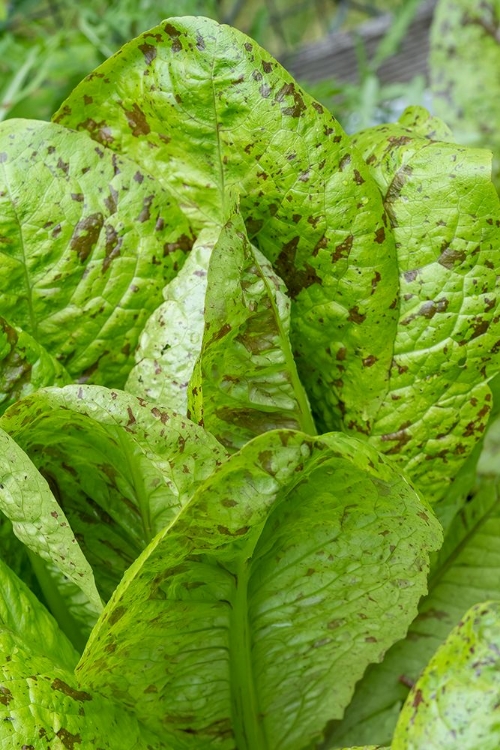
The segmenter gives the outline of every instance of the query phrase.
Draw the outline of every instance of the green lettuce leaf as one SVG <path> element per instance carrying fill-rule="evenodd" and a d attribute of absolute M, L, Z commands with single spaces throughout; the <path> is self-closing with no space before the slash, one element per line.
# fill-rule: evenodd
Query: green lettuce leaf
<path fill-rule="evenodd" d="M 125 571 L 158 532 L 174 519 L 200 483 L 204 482 L 228 454 L 213 437 L 186 419 L 128 394 L 98 386 L 74 386 L 62 388 L 46 388 L 20 401 L 6 412 L 0 423 L 26 452 L 50 485 L 92 567 L 100 593 L 108 599 Z M 37 473 L 40 483 L 46 481 Z"/>
<path fill-rule="evenodd" d="M 437 502 L 443 499 L 460 468 L 484 433 L 493 401 L 487 380 L 497 372 L 500 360 L 500 318 L 497 313 L 497 269 L 500 265 L 498 234 L 500 223 L 500 202 L 490 179 L 490 154 L 435 140 L 442 126 L 419 110 L 406 114 L 403 123 L 373 128 L 357 135 L 353 140 L 365 157 L 381 190 L 396 242 L 400 277 L 399 319 L 388 390 L 373 421 L 370 440 L 379 450 L 391 456 L 429 500 Z"/>
<path fill-rule="evenodd" d="M 148 750 L 165 747 L 160 740 L 154 737 L 132 717 L 103 698 L 80 689 L 74 677 L 74 668 L 78 660 L 78 654 L 46 610 L 32 593 L 4 563 L 0 561 L 0 707 L 1 745 L 6 750 L 36 748 L 40 750 L 60 748 L 101 748 L 105 750 Z"/>
<path fill-rule="evenodd" d="M 127 750 L 167 750 L 168 746 L 121 708 L 97 694 L 92 694 L 80 688 L 71 670 L 60 667 L 45 654 L 33 651 L 29 643 L 24 641 L 9 630 L 2 630 L 0 634 L 0 712 L 2 747 L 6 750 L 16 750 L 20 748 L 35 748 L 39 750 L 72 749 Z"/>
<path fill-rule="evenodd" d="M 66 516 L 46 482 L 30 459 L 17 443 L 0 427 L 0 509 L 12 522 L 12 528 L 17 537 L 32 551 L 48 562 L 55 563 L 59 569 L 85 593 L 97 614 L 103 608 L 97 591 L 92 571 L 76 539 Z M 2 427 L 6 417 L 4 416 L 0 421 Z M 59 434 L 56 439 L 62 440 Z"/>
<path fill-rule="evenodd" d="M 342 720 L 331 727 L 325 748 L 338 748 L 350 743 L 374 741 L 385 743 L 390 741 L 399 713 L 411 687 L 436 651 L 460 621 L 465 610 L 483 601 L 499 596 L 500 564 L 498 541 L 500 534 L 500 501 L 498 477 L 485 477 L 469 495 L 465 505 L 456 516 L 445 538 L 445 542 L 433 564 L 428 583 L 429 593 L 420 603 L 418 616 L 410 627 L 407 637 L 389 650 L 381 664 L 370 666 L 357 688 L 353 699 Z"/>
<path fill-rule="evenodd" d="M 51 659 L 55 665 L 65 669 L 74 670 L 77 664 L 79 656 L 69 641 L 58 627 L 54 619 L 31 591 L 14 573 L 6 564 L 0 561 L 0 633 L 8 631 L 13 635 L 28 644 L 33 652 Z"/>
<path fill-rule="evenodd" d="M 307 95 L 275 60 L 250 39 L 234 29 L 200 18 L 173 18 L 127 44 L 76 87 L 54 118 L 67 127 L 86 131 L 100 144 L 131 157 L 171 189 L 197 229 L 211 223 L 222 227 L 232 206 L 235 190 L 240 196 L 240 209 L 250 236 L 270 261 L 292 296 L 292 342 L 301 379 L 308 391 L 320 428 L 339 428 L 343 420 L 355 430 L 368 434 L 379 402 L 387 388 L 397 316 L 398 277 L 394 243 L 378 189 L 364 163 L 335 119 L 317 102 Z"/>
<path fill-rule="evenodd" d="M 418 750 L 424 747 L 430 750 L 497 750 L 500 744 L 500 601 L 494 601 L 476 605 L 470 609 L 432 659 L 410 693 L 401 713 L 391 746 L 392 750 Z"/>
<path fill-rule="evenodd" d="M 0 277 L 0 315 L 31 336 L 65 367 L 73 378 L 121 386 L 133 364 L 133 353 L 144 323 L 162 299 L 162 289 L 181 267 L 192 242 L 189 226 L 171 196 L 136 164 L 101 148 L 85 135 L 73 133 L 53 124 L 33 121 L 11 120 L 0 125 L 0 251 L 2 258 L 2 273 Z"/>
<path fill-rule="evenodd" d="M 186 261 L 176 277 L 165 287 L 163 293 L 164 301 L 155 311 L 146 323 L 135 352 L 136 364 L 132 369 L 125 385 L 125 390 L 181 414 L 187 414 L 187 395 L 189 382 L 202 345 L 204 322 L 204 313 L 208 265 L 213 247 L 219 236 L 219 228 L 210 228 L 201 231 Z"/>
<path fill-rule="evenodd" d="M 65 385 L 71 383 L 72 379 L 59 362 L 53 357 L 36 341 L 28 334 L 18 328 L 12 326 L 4 319 L 0 317 L 0 415 L 4 412 L 6 408 L 16 401 L 41 387 L 55 385 Z"/>
<path fill-rule="evenodd" d="M 190 418 L 203 425 L 228 449 L 237 449 L 260 433 L 279 428 L 299 429 L 313 435 L 316 431 L 305 392 L 299 379 L 289 340 L 290 305 L 283 282 L 276 275 L 267 259 L 250 245 L 241 216 L 235 213 L 224 226 L 210 257 L 205 305 L 205 325 L 200 355 L 188 398 Z"/>
<path fill-rule="evenodd" d="M 494 177 L 497 185 L 500 177 L 500 84 L 497 73 L 500 63 L 500 47 L 498 31 L 498 1 L 478 2 L 474 0 L 439 0 L 435 8 L 430 38 L 430 69 L 434 111 L 452 127 L 457 139 L 461 143 L 489 148 L 494 152 Z"/>
<path fill-rule="evenodd" d="M 159 534 L 125 575 L 91 637 L 77 670 L 82 683 L 120 702 L 174 748 L 300 749 L 319 736 L 328 718 L 341 716 L 356 682 L 369 662 L 379 660 L 389 645 L 404 634 L 425 586 L 429 551 L 440 546 L 440 525 L 407 482 L 367 444 L 340 434 L 315 438 L 291 431 L 272 431 L 257 437 L 228 459 L 200 488 L 171 525 Z"/>

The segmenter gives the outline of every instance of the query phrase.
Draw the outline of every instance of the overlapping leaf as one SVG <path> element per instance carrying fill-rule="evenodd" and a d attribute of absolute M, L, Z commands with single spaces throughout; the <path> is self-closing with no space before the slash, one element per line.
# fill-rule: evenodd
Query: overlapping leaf
<path fill-rule="evenodd" d="M 500 597 L 500 554 L 498 548 L 500 533 L 500 504 L 497 477 L 484 478 L 478 489 L 470 494 L 468 501 L 451 526 L 433 568 L 429 581 L 429 595 L 420 603 L 418 616 L 410 627 L 407 637 L 389 650 L 382 664 L 370 667 L 359 685 L 343 720 L 333 726 L 324 748 L 342 747 L 346 744 L 367 741 L 390 742 L 401 707 L 411 687 L 435 652 L 462 618 L 464 611 L 482 601 Z"/>
<path fill-rule="evenodd" d="M 73 92 L 55 116 L 57 122 L 89 133 L 97 142 L 120 153 L 127 153 L 171 188 L 197 228 L 225 222 L 234 190 L 241 195 L 241 212 L 249 232 L 285 282 L 294 301 L 292 313 L 292 342 L 298 357 L 298 367 L 321 423 L 339 426 L 343 417 L 353 429 L 368 432 L 380 398 L 387 386 L 397 312 L 398 285 L 394 246 L 380 196 L 368 170 L 333 117 L 299 88 L 274 59 L 241 33 L 204 18 L 176 18 L 165 22 L 131 42 L 91 74 Z"/>
<path fill-rule="evenodd" d="M 50 489 L 46 481 L 39 473 L 27 455 L 19 446 L 4 430 L 0 428 L 0 510 L 12 521 L 14 533 L 28 548 L 45 560 L 55 563 L 62 572 L 84 592 L 92 604 L 95 611 L 99 612 L 102 607 L 99 595 L 96 589 L 92 571 L 77 542 L 65 514 Z"/>
<path fill-rule="evenodd" d="M 162 288 L 179 270 L 192 243 L 189 226 L 172 198 L 152 177 L 144 173 L 138 165 L 101 148 L 83 134 L 70 133 L 63 127 L 35 121 L 8 121 L 0 126 L 0 251 L 2 259 L 2 273 L 0 277 L 0 315 L 29 334 L 67 369 L 73 378 L 121 386 L 133 364 L 133 352 L 144 323 L 162 299 Z"/>
<path fill-rule="evenodd" d="M 189 382 L 202 345 L 208 264 L 213 247 L 219 236 L 219 229 L 213 228 L 201 232 L 180 272 L 165 288 L 163 293 L 164 301 L 151 316 L 145 325 L 135 354 L 136 363 L 129 375 L 125 388 L 128 391 L 181 414 L 187 414 L 187 395 Z"/>
<path fill-rule="evenodd" d="M 0 713 L 2 747 L 46 750 L 58 748 L 101 748 L 105 750 L 147 750 L 164 747 L 163 743 L 121 708 L 99 696 L 81 689 L 75 679 L 73 670 L 78 660 L 78 655 L 52 618 L 31 592 L 4 563 L 0 561 Z"/>
<path fill-rule="evenodd" d="M 298 376 L 289 340 L 290 305 L 283 282 L 276 275 L 267 259 L 250 245 L 241 217 L 236 212 L 225 225 L 210 257 L 205 305 L 205 326 L 199 359 L 189 391 L 189 415 L 195 421 L 202 424 L 228 448 L 237 449 L 262 432 L 278 428 L 301 429 L 310 434 L 316 434 L 306 395 Z"/>
<path fill-rule="evenodd" d="M 210 475 L 227 454 L 215 439 L 187 420 L 125 393 L 96 386 L 68 386 L 62 389 L 45 389 L 19 402 L 4 415 L 0 423 L 29 455 L 50 484 L 94 570 L 100 592 L 106 599 L 110 596 L 124 572 L 154 536 L 175 517 L 198 485 Z"/>
<path fill-rule="evenodd" d="M 497 750 L 500 743 L 500 600 L 477 605 L 470 609 L 429 663 L 408 697 L 399 719 L 391 746 L 392 750 L 419 750 L 424 747 L 429 750 L 455 750 L 458 746 L 462 750 Z"/>
<path fill-rule="evenodd" d="M 435 141 L 435 122 L 417 110 L 414 130 L 414 114 L 408 112 L 401 124 L 377 127 L 356 136 L 355 142 L 367 160 L 382 192 L 397 246 L 400 277 L 400 297 L 399 318 L 388 392 L 373 422 L 370 442 L 397 461 L 427 498 L 438 501 L 443 498 L 459 469 L 483 434 L 491 407 L 492 397 L 486 381 L 498 370 L 500 346 L 500 318 L 497 312 L 497 270 L 500 265 L 498 235 L 500 224 L 500 202 L 490 179 L 490 156 L 487 152 L 462 148 L 450 143 Z"/>
<path fill-rule="evenodd" d="M 17 400 L 39 388 L 52 385 L 64 385 L 71 382 L 71 378 L 61 364 L 30 336 L 21 330 L 9 325 L 7 321 L 0 317 L 0 415 L 10 405 Z"/>
<path fill-rule="evenodd" d="M 356 682 L 369 662 L 380 659 L 388 645 L 404 633 L 425 585 L 428 552 L 439 545 L 439 525 L 408 484 L 367 445 L 339 434 L 314 438 L 289 431 L 271 431 L 252 440 L 213 473 L 169 528 L 159 534 L 126 574 L 93 633 L 78 669 L 82 682 L 124 704 L 175 748 L 236 748 L 240 750 L 298 750 L 319 735 L 327 719 L 341 715 Z"/>
<path fill-rule="evenodd" d="M 452 127 L 459 143 L 485 147 L 494 150 L 494 174 L 497 184 L 500 176 L 500 87 L 497 73 L 500 62 L 500 5 L 498 0 L 440 0 L 437 4 L 431 29 L 430 68 L 434 110 Z"/>

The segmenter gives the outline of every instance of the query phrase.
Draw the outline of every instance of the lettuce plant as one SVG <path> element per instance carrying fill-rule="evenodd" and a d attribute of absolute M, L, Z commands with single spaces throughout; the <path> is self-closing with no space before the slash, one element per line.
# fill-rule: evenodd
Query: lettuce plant
<path fill-rule="evenodd" d="M 300 750 L 392 742 L 393 748 L 499 746 L 498 722 L 485 715 L 497 711 L 498 589 L 479 552 L 495 554 L 480 533 L 497 522 L 495 424 L 483 440 L 497 408 L 495 393 L 500 354 L 500 316 L 496 300 L 500 213 L 486 152 L 456 146 L 444 125 L 417 107 L 396 123 L 347 137 L 333 117 L 305 93 L 269 55 L 241 33 L 205 18 L 170 19 L 128 44 L 78 85 L 49 123 L 15 120 L 0 125 L 0 245 L 4 261 L 0 282 L 0 496 L 2 552 L 0 558 L 0 738 L 5 748 Z"/>

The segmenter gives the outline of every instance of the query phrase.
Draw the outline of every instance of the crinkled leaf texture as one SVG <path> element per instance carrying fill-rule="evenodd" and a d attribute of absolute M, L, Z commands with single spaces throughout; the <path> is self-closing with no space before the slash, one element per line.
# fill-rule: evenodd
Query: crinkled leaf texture
<path fill-rule="evenodd" d="M 387 385 L 397 316 L 398 277 L 394 244 L 380 194 L 365 164 L 333 117 L 305 93 L 275 60 L 250 39 L 238 31 L 203 18 L 173 18 L 130 42 L 89 76 L 71 94 L 54 118 L 71 129 L 86 130 L 100 145 L 128 155 L 170 187 L 197 228 L 210 224 L 224 225 L 234 192 L 240 195 L 240 210 L 250 235 L 285 282 L 292 298 L 292 341 L 301 378 L 310 395 L 321 426 L 339 427 L 343 418 L 354 428 L 366 432 Z"/>
<path fill-rule="evenodd" d="M 165 287 L 163 293 L 164 301 L 149 318 L 140 337 L 138 346 L 135 353 L 136 363 L 129 375 L 124 389 L 183 415 L 187 413 L 187 396 L 189 382 L 202 345 L 208 264 L 212 250 L 220 232 L 217 227 L 202 230 L 178 275 Z"/>
<path fill-rule="evenodd" d="M 55 563 L 60 570 L 83 591 L 90 601 L 95 612 L 99 613 L 103 607 L 96 587 L 92 570 L 81 549 L 65 514 L 50 489 L 46 481 L 23 450 L 4 430 L 0 428 L 0 510 L 12 521 L 14 533 L 27 547 L 46 561 Z M 2 426 L 5 415 L 0 422 Z M 59 434 L 56 439 L 62 440 Z"/>
<path fill-rule="evenodd" d="M 369 446 L 338 433 L 315 438 L 291 431 L 273 431 L 257 437 L 228 459 L 199 489 L 170 526 L 160 533 L 125 575 L 91 637 L 77 670 L 82 683 L 121 703 L 174 748 L 301 749 L 319 735 L 328 719 L 341 716 L 356 683 L 369 662 L 379 660 L 389 645 L 404 634 L 425 586 L 429 551 L 440 546 L 440 525 L 407 482 Z"/>
<path fill-rule="evenodd" d="M 0 317 L 0 414 L 13 403 L 29 393 L 45 386 L 68 384 L 73 381 L 62 365 L 32 337 L 20 329 L 11 325 L 4 319 Z"/>
<path fill-rule="evenodd" d="M 372 741 L 386 743 L 390 741 L 401 709 L 409 690 L 436 651 L 460 621 L 465 611 L 478 603 L 500 596 L 500 558 L 498 540 L 500 533 L 500 518 L 498 440 L 500 421 L 489 432 L 479 466 L 480 472 L 495 471 L 482 477 L 478 485 L 469 492 L 466 503 L 456 516 L 446 535 L 444 544 L 433 563 L 428 583 L 429 594 L 421 600 L 417 617 L 410 627 L 406 638 L 390 648 L 381 664 L 370 666 L 359 684 L 342 721 L 333 723 L 324 748 L 338 748 L 348 744 Z"/>
<path fill-rule="evenodd" d="M 473 0 L 439 0 L 434 13 L 430 42 L 430 68 L 434 111 L 451 126 L 459 142 L 488 148 L 494 151 L 494 174 L 497 185 L 500 175 L 500 137 L 498 124 L 500 120 L 500 86 L 497 74 L 500 63 L 500 38 L 498 33 L 500 6 L 498 0 L 479 1 Z"/>
<path fill-rule="evenodd" d="M 492 396 L 486 381 L 498 370 L 500 347 L 500 319 L 497 313 L 497 270 L 500 265 L 498 234 L 500 223 L 500 203 L 490 178 L 490 153 L 435 140 L 442 135 L 442 125 L 419 108 L 406 112 L 399 124 L 379 126 L 357 135 L 353 140 L 365 157 L 381 190 L 397 247 L 400 278 L 399 318 L 388 390 L 373 421 L 370 440 L 379 450 L 391 456 L 429 500 L 437 502 L 443 499 L 460 468 L 483 435 L 492 404 Z"/>
<path fill-rule="evenodd" d="M 299 379 L 289 340 L 290 306 L 285 287 L 265 257 L 250 245 L 240 214 L 234 213 L 222 229 L 210 258 L 205 303 L 205 323 L 200 355 L 189 390 L 188 402 L 190 418 L 206 427 L 228 449 L 237 449 L 257 435 L 269 430 L 283 428 L 302 430 L 312 435 L 316 432 L 306 394 Z"/>
<path fill-rule="evenodd" d="M 84 134 L 76 134 L 54 124 L 33 121 L 13 120 L 0 124 L 0 251 L 3 272 L 0 277 L 0 315 L 29 334 L 67 369 L 71 376 L 81 380 L 121 386 L 133 364 L 133 352 L 144 324 L 161 300 L 163 286 L 176 275 L 192 244 L 190 228 L 175 201 L 159 183 L 134 163 L 99 146 Z"/>
<path fill-rule="evenodd" d="M 99 695 L 82 690 L 75 679 L 74 670 L 78 655 L 52 618 L 31 592 L 13 573 L 7 566 L 0 562 L 0 702 L 1 746 L 6 750 L 36 748 L 40 750 L 81 748 L 87 750 L 148 750 L 165 748 L 163 743 L 126 711 Z"/>
<path fill-rule="evenodd" d="M 470 609 L 432 659 L 410 693 L 401 713 L 391 746 L 392 750 L 456 750 L 497 750 L 500 745 L 500 601 L 494 601 L 476 605 Z"/>
<path fill-rule="evenodd" d="M 125 571 L 156 534 L 174 519 L 195 490 L 227 457 L 226 451 L 211 435 L 185 418 L 123 392 L 102 387 L 73 385 L 61 389 L 51 388 L 43 389 L 21 401 L 7 411 L 0 423 L 27 453 L 53 489 L 92 567 L 100 593 L 108 600 Z M 45 480 L 35 471 L 40 484 L 46 485 Z M 49 520 L 56 523 L 47 510 Z"/>

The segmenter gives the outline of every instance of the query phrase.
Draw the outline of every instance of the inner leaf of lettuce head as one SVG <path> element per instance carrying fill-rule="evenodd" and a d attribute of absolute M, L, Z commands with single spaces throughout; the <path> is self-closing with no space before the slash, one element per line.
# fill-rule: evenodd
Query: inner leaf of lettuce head
<path fill-rule="evenodd" d="M 68 386 L 62 389 L 50 388 L 41 390 L 10 408 L 2 418 L 0 423 L 27 453 L 48 483 L 63 510 L 93 569 L 101 595 L 108 600 L 125 571 L 155 535 L 175 518 L 195 490 L 227 456 L 226 452 L 212 436 L 184 418 L 128 394 L 96 386 Z"/>

